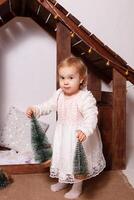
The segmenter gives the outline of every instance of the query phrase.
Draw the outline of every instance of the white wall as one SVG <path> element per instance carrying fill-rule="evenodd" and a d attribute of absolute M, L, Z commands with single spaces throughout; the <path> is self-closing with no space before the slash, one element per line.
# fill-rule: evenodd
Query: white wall
<path fill-rule="evenodd" d="M 0 62 L 2 75 L 0 75 L 1 79 L 2 89 L 0 95 L 2 99 L 1 105 L 4 113 L 8 110 L 9 105 L 15 105 L 24 111 L 28 105 L 39 103 L 47 99 L 52 94 L 55 89 L 55 82 L 56 50 L 55 41 L 35 23 L 30 19 L 16 18 L 0 29 Z M 133 55 L 134 49 L 134 19 L 134 0 L 114 0 L 110 1 L 106 0 L 96 0 L 92 1 L 88 0 L 83 1 L 79 0 L 75 1 L 62 0 L 58 0 L 58 2 L 80 20 L 85 27 L 91 32 L 93 33 L 123 58 L 127 61 L 129 65 L 134 66 L 134 59 Z M 134 88 L 128 86 L 127 101 L 127 143 L 128 147 L 134 146 L 134 136 L 133 132 L 134 128 Z M 53 133 L 53 122 L 55 118 L 54 115 L 47 120 L 51 125 L 50 133 Z M 110 88 L 103 85 L 103 89 L 106 90 Z M 47 118 L 44 119 L 46 122 Z"/>
<path fill-rule="evenodd" d="M 1 101 L 0 103 L 1 117 L 0 119 L 1 125 L 5 119 L 10 106 L 14 106 L 19 109 L 25 112 L 26 108 L 30 105 L 41 103 L 48 99 L 53 93 L 56 87 L 56 48 L 55 41 L 30 18 L 25 19 L 23 18 L 15 18 L 0 29 L 0 50 L 1 48 L 0 57 L 1 57 L 0 61 L 1 87 L 0 93 Z M 42 119 L 44 121 L 51 124 L 48 133 L 52 133 L 54 128 L 55 114 L 49 116 Z M 52 134 L 49 134 L 50 139 L 52 138 Z"/>

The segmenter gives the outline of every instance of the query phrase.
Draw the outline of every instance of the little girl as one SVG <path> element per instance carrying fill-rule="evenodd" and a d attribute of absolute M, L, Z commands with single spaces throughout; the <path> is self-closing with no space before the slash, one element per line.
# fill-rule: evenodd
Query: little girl
<path fill-rule="evenodd" d="M 91 92 L 86 90 L 85 88 L 87 84 L 87 69 L 83 62 L 79 58 L 73 57 L 69 57 L 60 63 L 58 67 L 58 71 L 59 83 L 60 89 L 58 89 L 50 100 L 44 103 L 39 105 L 31 106 L 27 109 L 26 114 L 28 117 L 32 117 L 32 114 L 37 117 L 48 114 L 52 111 L 57 111 L 58 115 L 54 137 L 53 154 L 51 162 L 50 173 L 50 177 L 54 178 L 58 178 L 58 183 L 51 185 L 51 190 L 55 192 L 60 190 L 66 187 L 68 183 L 73 184 L 71 190 L 65 194 L 65 198 L 69 199 L 73 199 L 78 198 L 82 191 L 82 186 L 83 180 L 76 179 L 73 173 L 73 164 L 75 153 L 76 144 L 78 140 L 82 143 L 86 154 L 89 172 L 86 179 L 93 177 L 99 174 L 105 167 L 105 160 L 102 151 L 102 145 L 100 136 L 99 132 L 97 128 L 97 117 L 98 111 L 96 105 L 96 101 Z"/>

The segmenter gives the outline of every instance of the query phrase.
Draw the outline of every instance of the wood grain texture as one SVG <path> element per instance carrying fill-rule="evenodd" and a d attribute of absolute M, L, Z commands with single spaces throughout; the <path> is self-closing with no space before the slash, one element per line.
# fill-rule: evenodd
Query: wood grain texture
<path fill-rule="evenodd" d="M 112 169 L 124 169 L 126 164 L 126 81 L 124 77 L 119 73 L 115 70 L 113 70 L 113 116 L 112 136 Z"/>

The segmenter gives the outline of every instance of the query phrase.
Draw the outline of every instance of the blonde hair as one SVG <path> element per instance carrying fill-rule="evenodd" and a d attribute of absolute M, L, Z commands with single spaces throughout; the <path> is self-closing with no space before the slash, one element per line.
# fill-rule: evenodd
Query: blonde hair
<path fill-rule="evenodd" d="M 87 68 L 86 66 L 81 59 L 77 57 L 71 57 L 73 56 L 69 57 L 60 62 L 60 64 L 58 66 L 58 72 L 59 70 L 59 69 L 65 66 L 70 67 L 76 67 L 76 69 L 77 69 L 80 76 L 80 78 L 84 79 L 83 80 L 81 84 L 80 85 L 80 89 L 82 89 L 86 87 L 87 85 Z"/>

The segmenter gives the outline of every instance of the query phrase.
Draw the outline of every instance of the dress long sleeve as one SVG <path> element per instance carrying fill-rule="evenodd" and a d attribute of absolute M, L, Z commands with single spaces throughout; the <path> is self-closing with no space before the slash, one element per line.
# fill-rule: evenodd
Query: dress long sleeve
<path fill-rule="evenodd" d="M 33 106 L 36 108 L 36 112 L 35 114 L 38 119 L 41 115 L 47 115 L 53 111 L 56 111 L 57 109 L 57 100 L 59 95 L 61 91 L 61 89 L 58 89 L 51 98 L 47 101 L 41 104 L 35 105 Z"/>
<path fill-rule="evenodd" d="M 95 99 L 90 91 L 83 91 L 83 93 L 81 99 L 79 100 L 78 107 L 83 117 L 83 122 L 78 128 L 78 130 L 80 130 L 88 137 L 89 135 L 93 134 L 93 133 L 96 128 L 98 119 L 97 120 L 98 110 L 96 105 L 96 101 Z"/>

